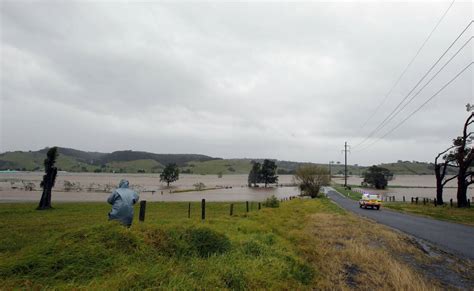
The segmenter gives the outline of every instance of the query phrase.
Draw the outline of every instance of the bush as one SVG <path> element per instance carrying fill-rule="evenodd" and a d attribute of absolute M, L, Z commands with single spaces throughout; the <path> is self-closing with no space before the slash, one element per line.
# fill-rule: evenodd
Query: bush
<path fill-rule="evenodd" d="M 329 173 L 326 168 L 314 165 L 305 165 L 300 167 L 296 170 L 295 179 L 299 185 L 300 190 L 302 196 L 310 196 L 311 198 L 315 198 L 318 196 L 321 186 L 328 185 L 330 181 L 330 177 Z"/>
<path fill-rule="evenodd" d="M 274 208 L 278 208 L 279 206 L 279 200 L 274 196 L 276 195 L 272 195 L 272 196 L 266 199 L 263 204 L 266 207 Z"/>
<path fill-rule="evenodd" d="M 36 187 L 36 184 L 32 182 L 27 182 L 29 183 L 24 183 L 24 187 L 25 191 L 34 191 Z"/>
<path fill-rule="evenodd" d="M 190 228 L 186 229 L 182 228 L 164 229 L 148 229 L 144 230 L 144 239 L 145 243 L 153 247 L 160 254 L 173 257 L 182 257 L 197 256 L 205 258 L 210 257 L 211 255 L 224 253 L 230 250 L 231 246 L 230 240 L 225 235 L 208 228 L 201 227 L 199 228 Z"/>
<path fill-rule="evenodd" d="M 192 185 L 194 186 L 196 191 L 201 191 L 205 189 L 206 185 L 204 183 L 200 182 L 196 183 Z"/>
<path fill-rule="evenodd" d="M 187 231 L 187 238 L 191 246 L 197 254 L 201 257 L 208 257 L 214 254 L 218 254 L 226 252 L 230 249 L 231 245 L 228 237 L 211 229 L 207 228 L 192 228 Z"/>

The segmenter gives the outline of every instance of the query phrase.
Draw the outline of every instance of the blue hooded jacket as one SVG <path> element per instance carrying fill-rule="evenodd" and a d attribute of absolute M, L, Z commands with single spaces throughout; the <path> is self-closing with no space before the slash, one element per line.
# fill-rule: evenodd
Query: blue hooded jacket
<path fill-rule="evenodd" d="M 108 215 L 110 220 L 118 220 L 123 224 L 129 226 L 132 224 L 133 218 L 134 213 L 133 206 L 139 199 L 139 195 L 134 191 L 128 188 L 130 183 L 126 180 L 122 179 L 119 184 L 119 188 L 115 189 L 106 201 L 113 206 L 112 207 L 111 211 Z"/>

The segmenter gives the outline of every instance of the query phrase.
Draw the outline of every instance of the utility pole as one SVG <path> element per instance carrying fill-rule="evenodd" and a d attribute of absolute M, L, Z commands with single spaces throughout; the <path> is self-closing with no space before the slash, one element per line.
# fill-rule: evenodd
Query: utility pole
<path fill-rule="evenodd" d="M 344 150 L 343 151 L 345 155 L 345 159 L 344 174 L 344 187 L 347 187 L 347 154 L 349 145 L 348 147 L 347 142 L 346 140 L 344 147 Z"/>

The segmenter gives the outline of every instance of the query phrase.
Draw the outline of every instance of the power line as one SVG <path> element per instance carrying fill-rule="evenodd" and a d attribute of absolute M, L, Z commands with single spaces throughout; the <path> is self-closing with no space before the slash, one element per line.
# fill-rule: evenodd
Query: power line
<path fill-rule="evenodd" d="M 472 24 L 473 23 L 472 19 L 469 23 L 456 38 L 448 47 L 437 60 L 416 84 L 408 93 L 398 104 L 384 120 L 371 132 L 369 134 L 366 138 L 357 144 L 354 148 L 358 147 L 371 137 L 377 132 L 381 129 L 387 124 L 387 120 L 393 116 L 394 114 L 411 94 L 429 74 L 434 68 L 441 60 L 454 45 L 468 29 Z M 398 112 L 394 115 L 396 116 L 399 112 Z"/>
<path fill-rule="evenodd" d="M 366 125 L 375 115 L 391 94 L 394 89 L 408 70 L 426 44 L 433 34 L 446 15 L 453 5 L 456 0 L 453 0 L 449 6 L 438 21 L 427 37 L 419 48 L 416 53 L 402 72 L 394 84 L 391 88 L 385 95 L 383 100 L 379 104 L 369 117 L 363 124 L 361 127 L 361 129 L 365 127 Z"/>
<path fill-rule="evenodd" d="M 434 94 L 423 103 L 416 109 L 412 112 L 404 119 L 400 122 L 394 127 L 382 136 L 380 137 L 370 144 L 361 149 L 356 152 L 358 152 L 362 151 L 370 147 L 375 144 L 379 141 L 387 136 L 398 128 L 410 118 L 420 110 L 433 99 L 460 76 L 461 75 L 472 65 L 474 64 L 474 62 L 471 62 L 466 66 L 457 74 L 449 81 L 444 85 Z"/>
<path fill-rule="evenodd" d="M 409 99 L 395 114 L 391 116 L 389 120 L 387 120 L 386 124 L 388 124 L 394 118 L 402 111 L 420 94 L 422 90 L 428 86 L 435 77 L 437 77 L 442 70 L 461 52 L 468 43 L 470 43 L 473 38 L 472 35 L 456 52 L 430 79 L 418 90 L 418 92 Z"/>

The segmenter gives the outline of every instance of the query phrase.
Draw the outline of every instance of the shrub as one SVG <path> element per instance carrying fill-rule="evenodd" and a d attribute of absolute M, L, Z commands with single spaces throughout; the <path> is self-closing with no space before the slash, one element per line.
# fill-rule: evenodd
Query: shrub
<path fill-rule="evenodd" d="M 313 165 L 305 165 L 298 168 L 295 175 L 295 180 L 298 182 L 302 197 L 303 196 L 309 196 L 312 198 L 316 198 L 318 195 L 321 187 L 329 184 L 330 180 L 330 176 L 328 171 L 324 168 L 319 166 Z"/>
<path fill-rule="evenodd" d="M 263 204 L 266 207 L 274 208 L 278 208 L 279 206 L 279 200 L 274 196 L 276 195 L 272 195 L 272 196 L 266 199 Z"/>
<path fill-rule="evenodd" d="M 211 229 L 202 227 L 200 228 L 194 228 L 188 229 L 187 234 L 187 238 L 190 245 L 197 254 L 201 257 L 208 257 L 214 254 L 218 254 L 226 252 L 230 249 L 231 245 L 228 237 Z"/>
<path fill-rule="evenodd" d="M 204 183 L 200 182 L 196 183 L 192 185 L 194 186 L 196 191 L 201 191 L 205 189 L 206 185 Z"/>
<path fill-rule="evenodd" d="M 182 228 L 164 229 L 148 229 L 144 230 L 144 239 L 145 243 L 152 246 L 159 253 L 166 256 L 187 257 L 196 255 L 201 257 L 206 258 L 214 254 L 220 254 L 229 251 L 231 246 L 229 238 L 228 237 L 211 229 L 202 227 L 200 228 L 190 228 L 186 229 Z"/>
<path fill-rule="evenodd" d="M 35 183 L 31 182 L 29 182 L 25 184 L 24 182 L 24 187 L 25 191 L 34 191 L 36 187 Z"/>

